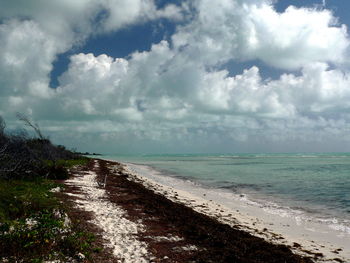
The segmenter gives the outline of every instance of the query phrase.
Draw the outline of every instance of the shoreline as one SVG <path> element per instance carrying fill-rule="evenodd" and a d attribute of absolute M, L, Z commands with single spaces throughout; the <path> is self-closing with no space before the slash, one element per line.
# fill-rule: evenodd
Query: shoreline
<path fill-rule="evenodd" d="M 112 161 L 97 159 L 92 159 L 89 168 L 82 175 L 76 172 L 68 182 L 75 190 L 75 194 L 70 194 L 80 208 L 95 214 L 95 219 L 89 221 L 100 228 L 100 234 L 105 241 L 104 246 L 111 251 L 110 255 L 117 259 L 111 262 L 274 262 L 345 262 L 340 255 L 334 255 L 331 261 L 320 252 L 305 249 L 300 243 L 286 244 L 281 243 L 282 236 L 274 233 L 265 228 L 247 227 L 246 223 L 237 211 L 232 211 L 221 205 L 190 194 L 187 192 L 160 184 L 133 172 L 127 165 Z"/>
<path fill-rule="evenodd" d="M 339 262 L 340 259 L 344 262 L 350 262 L 350 252 L 346 248 L 349 240 L 349 236 L 344 237 L 340 231 L 336 232 L 324 225 L 315 222 L 303 220 L 276 213 L 272 215 L 271 211 L 265 211 L 265 209 L 256 205 L 250 205 L 245 201 L 234 199 L 230 193 L 229 196 L 220 196 L 219 202 L 215 202 L 218 200 L 218 192 L 210 189 L 206 189 L 195 186 L 189 188 L 187 184 L 181 182 L 182 180 L 171 178 L 173 190 L 178 193 L 184 203 L 194 209 L 200 212 L 216 218 L 221 222 L 236 227 L 238 221 L 241 229 L 275 244 L 281 244 L 289 246 L 297 253 L 302 255 L 315 254 L 323 254 L 323 259 L 318 260 L 321 262 Z M 125 165 L 129 168 L 136 178 L 141 178 L 141 183 L 145 180 L 150 188 L 162 184 L 157 181 L 162 177 L 161 173 L 150 176 L 145 169 L 150 166 L 127 163 Z M 198 204 L 206 204 L 207 208 L 198 210 Z M 235 218 L 227 216 L 229 214 L 234 214 Z M 159 193 L 166 195 L 164 192 L 170 192 L 167 190 Z M 168 184 L 161 187 L 169 188 Z M 154 173 L 158 172 L 151 167 Z M 189 200 L 195 201 L 197 202 L 189 202 Z M 146 176 L 139 175 L 146 174 Z M 181 187 L 180 189 L 175 187 Z"/>

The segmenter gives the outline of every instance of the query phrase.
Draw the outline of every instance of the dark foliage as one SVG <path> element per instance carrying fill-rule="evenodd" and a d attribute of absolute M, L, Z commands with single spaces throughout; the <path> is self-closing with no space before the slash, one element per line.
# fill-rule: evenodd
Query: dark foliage
<path fill-rule="evenodd" d="M 38 137 L 39 138 L 30 138 L 24 131 L 16 134 L 5 134 L 5 128 L 6 126 L 4 120 L 0 117 L 0 178 L 5 179 L 20 179 L 39 176 L 38 175 L 48 178 L 63 179 L 67 176 L 65 169 L 57 164 L 58 160 L 76 159 L 81 157 L 80 155 L 68 150 L 63 146 L 57 146 L 51 143 L 51 141 L 43 136 L 38 125 L 37 124 L 33 124 L 26 118 L 21 115 L 21 120 L 25 122 L 26 125 L 33 128 Z"/>

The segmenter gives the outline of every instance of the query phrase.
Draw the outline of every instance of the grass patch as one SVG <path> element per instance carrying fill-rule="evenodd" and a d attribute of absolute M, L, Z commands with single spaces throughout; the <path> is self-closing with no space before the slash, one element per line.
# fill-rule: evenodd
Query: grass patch
<path fill-rule="evenodd" d="M 31 180 L 0 180 L 0 263 L 4 258 L 10 262 L 39 262 L 58 259 L 64 262 L 71 262 L 78 259 L 82 254 L 88 257 L 91 253 L 95 253 L 100 249 L 93 246 L 95 238 L 93 234 L 82 231 L 77 224 L 70 221 L 66 213 L 66 209 L 50 190 L 61 185 L 50 180 L 39 177 Z M 60 164 L 62 168 L 78 165 L 83 165 L 87 163 L 87 159 L 62 161 Z"/>
<path fill-rule="evenodd" d="M 57 184 L 51 181 L 38 178 L 35 180 L 28 181 L 24 180 L 0 180 L 0 222 L 5 222 L 11 220 L 19 219 L 28 217 L 37 212 L 48 209 L 51 210 L 59 205 L 55 198 L 53 198 L 53 194 L 49 190 L 57 186 Z"/>

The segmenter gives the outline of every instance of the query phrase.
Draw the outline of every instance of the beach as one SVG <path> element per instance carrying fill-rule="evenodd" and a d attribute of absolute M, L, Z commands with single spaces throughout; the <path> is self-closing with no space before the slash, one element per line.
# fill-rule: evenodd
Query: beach
<path fill-rule="evenodd" d="M 350 1 L 310 0 L 306 1 L 284 0 L 51 0 L 0 0 L 0 263 L 61 263 L 168 263 L 350 263 Z"/>
<path fill-rule="evenodd" d="M 240 207 L 235 210 L 210 200 L 210 193 L 202 193 L 202 196 L 156 182 L 137 173 L 137 167 L 116 162 L 93 159 L 87 169 L 71 171 L 73 176 L 66 182 L 67 188 L 67 196 L 82 213 L 87 212 L 93 215 L 88 221 L 96 226 L 102 242 L 109 251 L 109 256 L 105 256 L 105 261 L 101 259 L 96 262 L 348 262 L 346 247 L 335 247 L 328 251 L 330 247 L 314 242 L 309 243 L 304 240 L 302 235 L 298 238 L 282 235 L 268 223 L 264 218 L 249 216 Z M 290 224 L 291 233 L 295 232 Z"/>

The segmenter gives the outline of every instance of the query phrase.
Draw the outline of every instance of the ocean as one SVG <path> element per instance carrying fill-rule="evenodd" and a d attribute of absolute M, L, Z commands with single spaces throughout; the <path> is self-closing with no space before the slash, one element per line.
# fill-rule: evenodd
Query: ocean
<path fill-rule="evenodd" d="M 301 153 L 299 154 L 224 154 L 210 155 L 198 154 L 179 155 L 103 156 L 103 158 L 117 160 L 124 163 L 135 164 L 134 168 L 140 173 L 149 177 L 161 183 L 180 188 L 184 188 L 188 191 L 195 191 L 199 189 L 203 192 L 211 192 L 218 202 L 229 204 L 230 198 L 244 202 L 251 206 L 260 207 L 272 215 L 282 215 L 300 220 L 317 222 L 350 238 L 350 153 L 334 153 L 310 154 Z"/>

